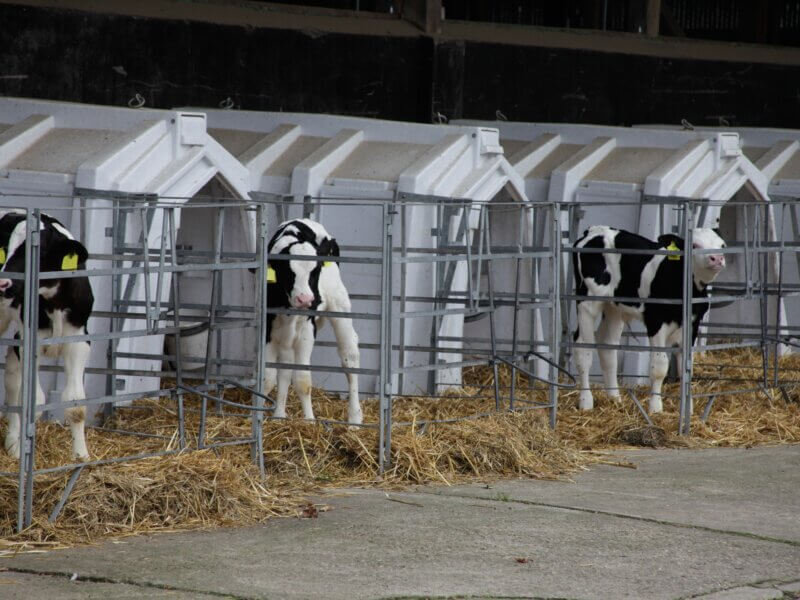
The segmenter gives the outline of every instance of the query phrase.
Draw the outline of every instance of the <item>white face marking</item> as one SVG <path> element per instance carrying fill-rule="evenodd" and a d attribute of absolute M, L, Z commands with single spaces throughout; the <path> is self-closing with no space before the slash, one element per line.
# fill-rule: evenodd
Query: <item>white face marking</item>
<path fill-rule="evenodd" d="M 49 300 L 53 298 L 58 292 L 60 285 L 58 282 L 55 286 L 49 287 L 39 287 L 39 295 L 44 298 Z"/>
<path fill-rule="evenodd" d="M 724 268 L 726 263 L 724 254 L 693 254 L 693 273 L 696 284 L 706 285 L 712 282 Z M 727 247 L 724 241 L 713 229 L 703 228 L 698 228 L 693 230 L 692 234 L 693 240 L 693 249 L 702 250 L 721 249 Z"/>
<path fill-rule="evenodd" d="M 307 242 L 299 243 L 300 228 L 294 224 L 301 223 L 310 229 L 315 237 L 315 243 L 319 246 L 324 240 L 332 238 L 322 225 L 309 219 L 293 219 L 282 223 L 277 227 L 281 232 L 280 237 L 276 239 L 270 250 L 270 254 L 279 254 L 287 249 L 290 254 L 300 256 L 317 256 L 317 248 L 312 244 Z M 313 270 L 318 267 L 319 262 L 311 261 L 289 261 L 289 266 L 294 275 L 294 281 L 293 288 L 289 295 L 289 301 L 292 306 L 300 306 L 298 298 L 315 298 L 310 285 L 310 277 Z"/>
<path fill-rule="evenodd" d="M 290 295 L 290 304 L 296 298 L 301 295 L 314 295 L 310 285 L 310 275 L 319 263 L 311 261 L 289 261 L 290 267 L 295 276 L 294 285 Z M 297 243 L 291 247 L 289 251 L 291 255 L 308 256 L 316 256 L 316 249 L 310 243 Z"/>
<path fill-rule="evenodd" d="M 75 239 L 73 235 L 63 226 L 59 223 L 53 222 L 52 224 L 53 228 L 60 232 L 61 233 L 66 237 L 71 240 Z"/>

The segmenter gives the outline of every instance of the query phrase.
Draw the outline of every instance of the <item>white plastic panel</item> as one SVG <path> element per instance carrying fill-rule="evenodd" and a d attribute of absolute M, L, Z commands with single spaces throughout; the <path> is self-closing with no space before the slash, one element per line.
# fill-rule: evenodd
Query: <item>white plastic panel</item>
<path fill-rule="evenodd" d="M 14 98 L 0 98 L 0 206 L 40 206 L 61 220 L 88 248 L 91 254 L 110 254 L 112 240 L 104 234 L 111 225 L 111 210 L 89 210 L 81 220 L 78 212 L 65 209 L 79 205 L 73 198 L 76 187 L 95 190 L 155 194 L 185 198 L 191 197 L 212 180 L 220 181 L 232 195 L 247 199 L 250 187 L 248 171 L 207 133 L 205 114 L 196 112 L 121 108 Z M 163 336 L 152 337 L 121 340 L 120 351 L 161 354 Z M 96 311 L 111 311 L 111 279 L 106 277 L 92 279 Z M 125 393 L 158 388 L 158 377 L 124 377 Z M 106 367 L 107 343 L 96 341 L 92 345 L 89 367 Z M 86 375 L 86 390 L 89 397 L 105 395 L 106 376 Z M 118 366 L 131 369 L 160 370 L 160 365 L 153 361 L 123 358 Z M 91 334 L 109 331 L 109 320 L 92 317 L 88 325 Z M 54 375 L 42 376 L 45 393 L 52 394 L 60 385 Z M 156 220 L 148 234 L 154 247 L 160 247 L 160 221 Z M 98 192 L 97 198 L 86 198 L 88 206 L 111 206 Z M 131 299 L 145 298 L 141 277 Z M 109 265 L 89 260 L 88 268 L 103 268 Z M 141 327 L 141 321 L 128 321 L 122 328 Z M 253 246 L 251 231 L 241 237 Z M 55 195 L 45 200 L 39 198 L 43 194 Z"/>

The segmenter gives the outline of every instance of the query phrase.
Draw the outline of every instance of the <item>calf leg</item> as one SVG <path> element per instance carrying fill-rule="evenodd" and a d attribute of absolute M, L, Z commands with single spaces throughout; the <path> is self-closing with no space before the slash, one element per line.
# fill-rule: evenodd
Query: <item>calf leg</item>
<path fill-rule="evenodd" d="M 667 375 L 669 363 L 667 353 L 663 351 L 652 351 L 651 356 L 650 372 L 651 392 L 649 403 L 650 413 L 657 413 L 662 412 L 663 408 L 662 397 L 662 387 L 664 379 Z M 652 347 L 664 347 L 667 343 L 666 323 L 650 339 L 650 343 Z"/>
<path fill-rule="evenodd" d="M 576 365 L 579 377 L 580 394 L 579 399 L 579 409 L 584 410 L 591 410 L 593 406 L 593 396 L 590 388 L 589 377 L 592 361 L 592 350 L 588 348 L 575 348 Z M 595 344 L 595 320 L 600 311 L 600 303 L 595 301 L 582 301 L 577 304 L 578 333 L 576 342 L 583 344 Z"/>
<path fill-rule="evenodd" d="M 314 419 L 313 409 L 311 399 L 312 379 L 310 370 L 295 369 L 293 373 L 293 383 L 295 391 L 300 399 L 305 419 Z M 313 326 L 310 320 L 301 326 L 295 341 L 294 352 L 294 362 L 299 365 L 309 365 L 313 348 L 314 341 Z"/>
<path fill-rule="evenodd" d="M 603 374 L 605 388 L 608 395 L 615 401 L 620 401 L 620 395 L 617 377 L 617 360 L 618 354 L 616 349 L 598 349 L 598 355 Z M 597 332 L 597 341 L 601 344 L 615 345 L 619 344 L 624 326 L 624 321 L 615 310 L 610 309 L 605 311 Z"/>
<path fill-rule="evenodd" d="M 275 387 L 277 379 L 277 369 L 270 367 L 266 367 L 264 371 L 262 389 L 265 396 L 269 394 Z M 265 358 L 266 362 L 277 362 L 277 353 L 274 345 L 271 342 L 266 345 L 265 354 Z"/>
<path fill-rule="evenodd" d="M 277 369 L 277 392 L 275 409 L 272 416 L 279 418 L 286 418 L 286 403 L 288 394 L 288 390 L 292 375 L 292 369 Z M 277 349 L 277 358 L 278 362 L 292 364 L 295 359 L 293 346 L 280 345 Z M 287 341 L 282 338 L 282 341 Z"/>
<path fill-rule="evenodd" d="M 360 357 L 358 345 L 358 336 L 353 327 L 351 318 L 332 318 L 331 322 L 337 341 L 338 352 L 343 368 L 360 368 Z M 353 424 L 361 424 L 363 420 L 363 414 L 359 398 L 358 375 L 353 373 L 346 373 L 349 386 L 348 421 Z M 351 311 L 348 305 L 346 312 Z"/>
<path fill-rule="evenodd" d="M 5 397 L 7 405 L 17 407 L 21 405 L 20 393 L 22 381 L 21 362 L 14 348 L 10 346 L 7 351 L 4 383 L 5 387 Z M 8 413 L 8 428 L 4 444 L 5 449 L 12 458 L 20 459 L 20 415 L 16 413 Z M 44 395 L 37 373 L 36 380 L 36 406 L 44 404 Z"/>
<path fill-rule="evenodd" d="M 21 384 L 21 365 L 18 357 L 13 347 L 8 347 L 6 357 L 5 376 L 4 380 L 5 388 L 5 396 L 6 404 L 10 407 L 16 407 L 20 405 L 20 400 L 19 396 Z M 19 459 L 20 453 L 19 441 L 20 431 L 20 415 L 16 413 L 8 413 L 8 428 L 5 439 L 5 450 L 13 457 Z"/>
<path fill-rule="evenodd" d="M 84 400 L 86 396 L 83 383 L 85 368 L 90 352 L 90 346 L 87 341 L 64 344 L 63 350 L 66 384 L 61 396 L 62 401 Z M 66 420 L 70 427 L 72 438 L 72 458 L 83 461 L 88 460 L 89 456 L 85 436 L 85 422 L 86 406 L 81 406 L 69 408 L 65 411 Z"/>

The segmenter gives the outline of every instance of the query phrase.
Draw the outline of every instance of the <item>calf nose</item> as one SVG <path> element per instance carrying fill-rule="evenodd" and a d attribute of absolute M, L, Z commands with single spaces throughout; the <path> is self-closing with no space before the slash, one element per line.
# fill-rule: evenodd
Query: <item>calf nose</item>
<path fill-rule="evenodd" d="M 295 304 L 300 308 L 309 308 L 313 302 L 314 298 L 313 294 L 298 294 L 295 298 Z"/>
<path fill-rule="evenodd" d="M 0 280 L 0 292 L 4 292 L 12 286 L 12 280 L 4 278 Z"/>
<path fill-rule="evenodd" d="M 726 263 L 724 255 L 709 255 L 709 261 L 712 266 L 720 268 L 724 268 Z"/>

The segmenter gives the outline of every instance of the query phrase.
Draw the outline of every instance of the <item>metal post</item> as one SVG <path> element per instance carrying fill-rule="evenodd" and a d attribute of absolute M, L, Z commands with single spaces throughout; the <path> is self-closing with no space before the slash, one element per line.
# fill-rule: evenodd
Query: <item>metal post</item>
<path fill-rule="evenodd" d="M 680 381 L 679 435 L 688 435 L 690 431 L 691 412 L 690 408 L 691 400 L 692 360 L 692 327 L 693 307 L 692 303 L 694 286 L 692 265 L 693 255 L 692 251 L 695 204 L 691 201 L 684 201 L 682 208 L 683 230 L 685 234 L 683 272 L 682 311 L 682 331 Z"/>
<path fill-rule="evenodd" d="M 20 348 L 22 367 L 22 383 L 20 393 L 20 434 L 19 441 L 20 449 L 17 526 L 18 532 L 30 526 L 32 519 L 32 504 L 35 455 L 37 375 L 39 275 L 40 261 L 40 209 L 27 210 L 26 217 L 25 276 L 24 282 L 22 344 Z"/>
<path fill-rule="evenodd" d="M 495 409 L 499 411 L 500 407 L 499 373 L 497 357 L 497 351 L 495 319 L 495 312 L 496 308 L 495 304 L 493 278 L 493 260 L 491 259 L 492 245 L 490 231 L 491 222 L 489 218 L 489 212 L 490 208 L 488 204 L 483 206 L 482 233 L 486 241 L 485 246 L 488 257 L 487 262 L 487 287 L 489 302 L 489 321 L 491 356 L 491 361 L 493 372 L 495 403 Z"/>
<path fill-rule="evenodd" d="M 253 412 L 251 424 L 253 441 L 251 445 L 251 458 L 257 465 L 263 478 L 265 471 L 263 445 L 263 433 L 262 428 L 264 416 L 263 410 L 264 404 L 264 395 L 265 348 L 267 332 L 267 304 L 266 281 L 267 249 L 268 239 L 267 235 L 268 225 L 266 205 L 258 203 L 255 207 L 257 224 L 256 257 L 258 264 L 256 272 L 255 299 L 257 326 L 255 345 L 256 366 L 255 373 L 255 387 L 257 394 L 254 395 L 253 402 L 256 409 Z"/>
<path fill-rule="evenodd" d="M 556 382 L 559 375 L 557 365 L 559 360 L 562 330 L 560 313 L 561 309 L 560 293 L 561 285 L 561 278 L 560 263 L 562 255 L 559 210 L 559 206 L 555 203 L 550 206 L 551 214 L 551 270 L 552 274 L 550 292 L 551 314 L 550 354 L 551 364 L 549 368 L 549 377 L 551 382 Z M 555 429 L 556 425 L 558 402 L 558 387 L 551 383 L 549 388 L 550 412 L 550 427 Z"/>
<path fill-rule="evenodd" d="M 179 446 L 182 451 L 186 446 L 185 433 L 185 422 L 184 403 L 182 354 L 180 342 L 180 286 L 178 273 L 174 271 L 171 278 L 173 297 L 173 324 L 176 330 L 175 337 L 176 341 L 175 346 L 176 388 L 175 395 L 177 403 L 179 434 Z M 177 231 L 175 219 L 175 207 L 163 208 L 169 221 L 169 238 L 167 242 L 170 246 L 171 264 L 174 267 L 178 265 L 177 248 Z"/>
<path fill-rule="evenodd" d="M 121 208 L 121 203 L 118 199 L 114 199 L 112 213 L 112 255 L 116 256 L 124 238 L 124 231 L 123 212 Z M 109 341 L 107 358 L 108 366 L 110 371 L 106 380 L 106 395 L 116 395 L 117 390 L 116 377 L 118 340 L 113 338 Z M 115 272 L 111 278 L 111 307 L 113 312 L 119 312 L 121 307 L 122 285 L 122 275 L 115 270 L 123 267 L 123 261 L 119 259 L 114 259 L 111 264 Z M 109 318 L 109 329 L 112 334 L 122 329 L 122 318 Z M 115 403 L 109 402 L 103 408 L 105 423 L 112 417 Z"/>
<path fill-rule="evenodd" d="M 211 374 L 213 335 L 215 329 L 217 308 L 219 300 L 221 272 L 215 267 L 221 262 L 222 234 L 224 222 L 224 208 L 219 206 L 216 210 L 217 216 L 214 237 L 214 247 L 212 261 L 215 265 L 211 267 L 212 277 L 210 296 L 210 303 L 207 327 L 206 354 L 205 359 L 203 379 L 205 386 L 209 383 Z M 201 408 L 200 423 L 198 431 L 198 446 L 204 448 L 208 398 L 201 396 Z M 221 415 L 223 403 L 217 403 L 217 412 Z M 224 393 L 218 389 L 219 394 Z M 216 368 L 219 372 L 219 364 Z"/>
<path fill-rule="evenodd" d="M 774 335 L 775 339 L 773 347 L 773 384 L 776 388 L 779 382 L 778 363 L 778 358 L 781 334 L 781 307 L 783 303 L 783 263 L 785 247 L 784 234 L 784 226 L 787 204 L 785 200 L 781 198 L 780 202 L 781 212 L 779 231 L 779 249 L 777 259 L 777 270 L 778 279 L 776 289 L 775 331 Z"/>
<path fill-rule="evenodd" d="M 406 258 L 408 254 L 407 229 L 407 204 L 404 202 L 400 204 L 400 253 L 402 258 Z M 407 310 L 406 292 L 406 288 L 408 264 L 405 262 L 401 262 L 400 269 L 399 309 L 402 314 Z M 405 324 L 401 322 L 398 331 L 398 364 L 401 368 L 405 366 Z M 401 371 L 398 375 L 398 392 L 402 395 L 404 387 L 404 373 Z"/>
<path fill-rule="evenodd" d="M 767 383 L 768 355 L 768 322 L 769 292 L 768 288 L 769 282 L 769 254 L 763 246 L 763 242 L 769 240 L 769 230 L 768 219 L 765 213 L 763 220 L 763 240 L 761 236 L 761 231 L 759 225 L 761 211 L 759 206 L 755 206 L 754 235 L 758 236 L 758 243 L 753 246 L 759 261 L 759 299 L 762 366 L 762 382 L 766 387 Z"/>
<path fill-rule="evenodd" d="M 391 316 L 392 304 L 393 217 L 396 212 L 394 202 L 382 204 L 382 254 L 381 277 L 381 314 L 379 389 L 380 410 L 379 415 L 379 467 L 380 473 L 384 472 L 391 462 L 392 395 L 391 382 L 392 322 Z M 404 325 L 401 319 L 400 328 Z"/>
<path fill-rule="evenodd" d="M 519 304 L 521 269 L 521 258 L 514 258 L 515 270 L 514 302 L 512 324 L 512 337 L 511 360 L 512 364 L 516 364 L 516 359 L 518 340 L 518 334 Z M 509 409 L 514 410 L 515 388 L 517 373 L 515 368 L 511 367 L 511 376 L 509 400 Z M 518 253 L 522 254 L 523 250 L 523 228 L 525 220 L 521 213 L 519 222 L 517 248 Z M 522 213 L 523 210 L 521 206 L 518 210 Z"/>

